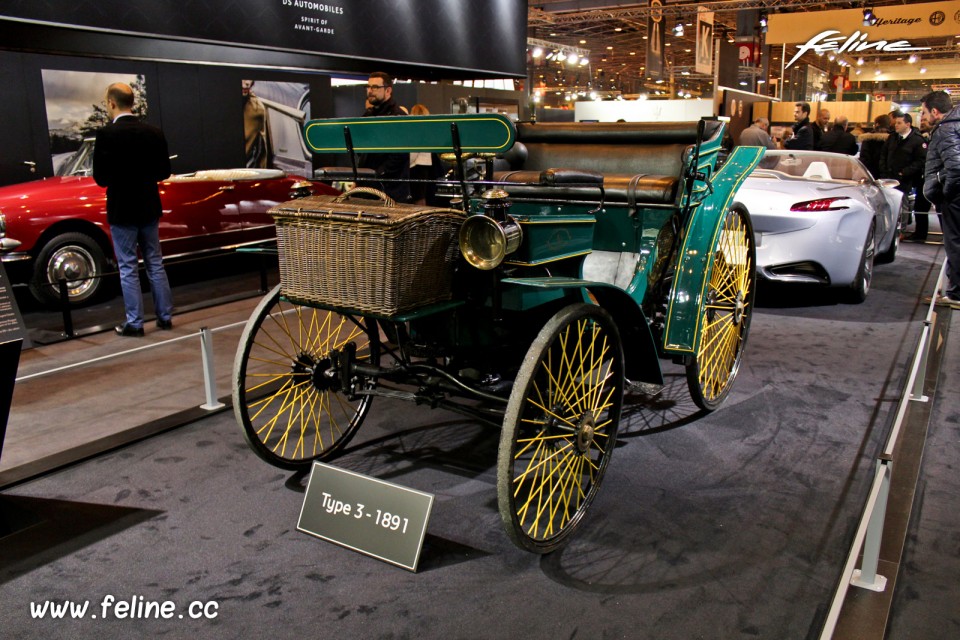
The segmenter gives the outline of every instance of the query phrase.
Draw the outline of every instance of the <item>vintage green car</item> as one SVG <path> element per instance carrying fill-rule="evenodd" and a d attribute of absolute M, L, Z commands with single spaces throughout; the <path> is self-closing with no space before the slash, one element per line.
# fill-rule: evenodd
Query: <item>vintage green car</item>
<path fill-rule="evenodd" d="M 347 153 L 352 161 L 346 173 L 353 183 L 390 182 L 356 168 L 356 154 L 426 152 L 450 155 L 458 171 L 451 183 L 459 195 L 447 208 L 396 204 L 376 189 L 361 187 L 340 196 L 314 196 L 274 207 L 282 281 L 258 306 L 245 328 L 235 359 L 233 401 L 236 418 L 258 456 L 281 468 L 300 469 L 337 455 L 354 435 L 379 395 L 455 410 L 502 427 L 497 466 L 498 505 L 507 533 L 519 547 L 542 554 L 559 548 L 576 528 L 596 495 L 614 449 L 627 385 L 663 386 L 661 358 L 685 364 L 690 392 L 698 407 L 712 411 L 724 401 L 737 374 L 748 333 L 755 290 L 755 245 L 749 215 L 732 203 L 736 190 L 764 153 L 756 147 L 739 147 L 716 169 L 725 123 L 714 118 L 692 123 L 515 123 L 495 114 L 314 120 L 306 125 L 306 140 L 315 153 Z M 482 181 L 469 180 L 463 168 L 468 159 L 483 166 Z"/>

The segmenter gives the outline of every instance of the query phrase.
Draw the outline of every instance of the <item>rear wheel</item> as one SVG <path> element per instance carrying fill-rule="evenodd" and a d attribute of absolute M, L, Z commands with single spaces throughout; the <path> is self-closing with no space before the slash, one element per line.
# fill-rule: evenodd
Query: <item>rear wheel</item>
<path fill-rule="evenodd" d="M 742 207 L 734 206 L 726 214 L 714 246 L 708 279 L 699 319 L 700 338 L 696 354 L 687 364 L 686 372 L 689 391 L 696 405 L 702 409 L 711 411 L 719 407 L 728 395 L 738 371 L 746 342 L 754 302 L 756 273 L 755 262 L 755 241 L 748 213 Z"/>
<path fill-rule="evenodd" d="M 43 304 L 56 305 L 60 300 L 59 280 L 65 280 L 68 300 L 72 305 L 79 305 L 93 301 L 104 289 L 105 283 L 102 277 L 106 269 L 107 260 L 104 251 L 96 241 L 88 235 L 77 232 L 68 232 L 56 236 L 44 245 L 37 256 L 29 286 L 32 295 Z"/>
<path fill-rule="evenodd" d="M 281 298 L 279 284 L 258 305 L 244 329 L 234 364 L 233 404 L 235 415 L 249 444 L 257 455 L 273 465 L 287 469 L 305 469 L 315 460 L 329 459 L 339 453 L 355 434 L 367 414 L 372 398 L 358 392 L 376 387 L 376 379 L 354 373 L 348 364 L 352 362 L 377 363 L 379 354 L 379 341 L 370 339 L 369 328 L 335 312 L 291 304 Z"/>
<path fill-rule="evenodd" d="M 895 228 L 892 241 L 889 248 L 876 256 L 876 263 L 881 264 L 886 264 L 894 262 L 897 254 L 900 242 L 902 230 L 906 227 L 910 213 L 909 204 L 905 196 L 901 203 L 901 208 L 895 224 Z"/>
<path fill-rule="evenodd" d="M 624 382 L 622 345 L 617 328 L 609 314 L 599 307 L 583 303 L 564 308 L 548 321 L 529 349 L 517 377 L 507 406 L 499 448 L 497 479 L 499 510 L 508 536 L 521 548 L 538 553 L 547 553 L 560 547 L 579 524 L 597 492 L 615 445 L 621 412 Z"/>
<path fill-rule="evenodd" d="M 868 233 L 865 239 L 859 267 L 855 278 L 851 286 L 848 296 L 849 301 L 853 303 L 860 303 L 864 302 L 869 292 L 872 281 L 876 252 L 875 223 L 871 223 Z"/>

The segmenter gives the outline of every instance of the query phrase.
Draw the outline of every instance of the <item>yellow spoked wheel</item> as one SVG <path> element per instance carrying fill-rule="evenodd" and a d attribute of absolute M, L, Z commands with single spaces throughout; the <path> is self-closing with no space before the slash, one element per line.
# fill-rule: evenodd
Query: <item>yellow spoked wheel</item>
<path fill-rule="evenodd" d="M 600 307 L 577 303 L 561 310 L 542 329 L 528 351 L 517 377 L 507 406 L 499 448 L 497 481 L 499 510 L 508 535 L 519 547 L 538 553 L 546 553 L 559 548 L 578 525 L 596 494 L 615 445 L 623 398 L 623 357 L 621 340 L 617 328 L 609 314 Z"/>
<path fill-rule="evenodd" d="M 714 246 L 707 285 L 700 313 L 699 323 L 701 335 L 695 357 L 686 366 L 688 386 L 694 402 L 702 409 L 711 411 L 720 406 L 728 394 L 738 371 L 749 328 L 754 303 L 756 275 L 755 266 L 755 241 L 749 216 L 742 208 L 736 206 L 727 211 Z"/>
<path fill-rule="evenodd" d="M 307 468 L 313 461 L 331 458 L 349 442 L 366 416 L 372 397 L 356 393 L 374 387 L 377 379 L 356 375 L 349 367 L 349 362 L 378 363 L 379 342 L 370 340 L 368 329 L 335 312 L 291 304 L 281 298 L 279 284 L 257 306 L 242 334 L 234 366 L 233 406 L 236 417 L 250 446 L 265 461 L 285 469 Z"/>

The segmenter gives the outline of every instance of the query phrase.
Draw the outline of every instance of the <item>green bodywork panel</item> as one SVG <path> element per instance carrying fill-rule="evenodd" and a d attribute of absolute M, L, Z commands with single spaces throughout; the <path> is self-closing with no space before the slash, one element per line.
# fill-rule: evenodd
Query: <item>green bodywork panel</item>
<path fill-rule="evenodd" d="M 308 147 L 315 153 L 344 153 L 348 151 L 346 143 L 345 130 L 349 129 L 354 151 L 358 153 L 406 153 L 419 152 L 442 153 L 454 151 L 452 125 L 456 123 L 461 151 L 475 153 L 497 153 L 506 151 L 513 146 L 516 135 L 515 125 L 506 117 L 498 114 L 465 114 L 460 115 L 412 116 L 396 116 L 311 120 L 305 126 L 304 132 Z"/>
<path fill-rule="evenodd" d="M 679 250 L 679 260 L 668 303 L 667 317 L 664 335 L 664 349 L 669 352 L 687 354 L 696 352 L 701 331 L 699 326 L 702 304 L 711 274 L 713 249 L 717 246 L 718 236 L 724 217 L 732 204 L 737 190 L 762 157 L 764 149 L 760 147 L 736 147 L 719 172 L 711 178 L 712 193 L 708 193 L 693 211 L 683 237 L 683 243 Z"/>
<path fill-rule="evenodd" d="M 516 265 L 538 265 L 579 255 L 585 255 L 591 251 L 594 235 L 594 226 L 596 219 L 591 215 L 533 215 L 529 216 L 516 214 L 512 217 L 519 223 L 523 234 L 521 245 L 516 252 L 507 258 L 507 264 Z"/>
<path fill-rule="evenodd" d="M 507 278 L 501 281 L 503 285 L 543 291 L 558 291 L 574 298 L 582 297 L 583 301 L 590 301 L 587 292 L 595 299 L 596 304 L 608 311 L 616 322 L 623 345 L 626 377 L 631 380 L 663 385 L 663 378 L 659 363 L 659 356 L 653 336 L 646 318 L 641 308 L 627 292 L 611 284 L 564 277 L 540 277 L 536 278 Z"/>

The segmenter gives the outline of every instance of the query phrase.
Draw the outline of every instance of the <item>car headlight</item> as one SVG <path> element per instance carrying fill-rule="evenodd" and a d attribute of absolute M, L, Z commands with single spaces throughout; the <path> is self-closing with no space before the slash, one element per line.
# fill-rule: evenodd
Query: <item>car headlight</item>
<path fill-rule="evenodd" d="M 481 199 L 484 213 L 468 217 L 461 227 L 459 234 L 459 245 L 462 254 L 469 264 L 481 270 L 491 270 L 500 265 L 506 257 L 518 249 L 522 240 L 522 231 L 520 225 L 505 213 L 509 205 L 506 192 L 501 189 L 490 189 L 482 194 Z"/>

